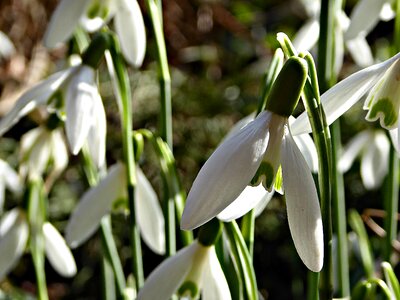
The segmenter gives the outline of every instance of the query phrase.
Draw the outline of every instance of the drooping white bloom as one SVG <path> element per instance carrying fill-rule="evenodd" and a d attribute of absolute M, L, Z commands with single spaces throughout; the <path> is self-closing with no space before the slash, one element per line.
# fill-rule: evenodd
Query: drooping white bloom
<path fill-rule="evenodd" d="M 22 191 L 23 185 L 19 176 L 14 169 L 10 167 L 8 163 L 0 159 L 0 214 L 2 214 L 5 200 L 5 189 L 7 188 L 14 193 L 18 193 Z"/>
<path fill-rule="evenodd" d="M 88 66 L 84 65 L 78 65 L 56 73 L 38 84 L 21 96 L 11 111 L 0 120 L 0 136 L 5 132 L 21 118 L 40 105 L 47 105 L 49 111 L 56 111 L 60 118 L 65 120 L 66 133 L 70 149 L 73 154 L 77 154 L 80 150 L 86 141 L 91 155 L 95 163 L 99 166 L 104 165 L 105 154 L 106 120 L 104 107 L 95 82 L 96 75 L 95 70 Z"/>
<path fill-rule="evenodd" d="M 93 32 L 98 30 L 102 27 L 113 17 L 116 31 L 121 43 L 122 52 L 129 63 L 138 68 L 142 63 L 144 58 L 146 46 L 146 37 L 143 17 L 138 2 L 135 0 L 72 0 L 62 0 L 52 16 L 44 38 L 44 44 L 48 47 L 52 48 L 65 41 L 71 37 L 76 28 L 80 23 L 88 32 Z"/>
<path fill-rule="evenodd" d="M 324 93 L 321 97 L 321 102 L 325 111 L 328 125 L 332 123 L 355 104 L 358 101 L 370 90 L 364 105 L 364 109 L 368 109 L 367 120 L 373 121 L 379 119 L 382 127 L 390 130 L 395 145 L 399 145 L 396 132 L 398 131 L 398 119 L 400 102 L 398 98 L 399 92 L 398 77 L 400 73 L 400 52 L 389 59 L 381 63 L 376 64 L 361 70 L 344 79 Z M 293 134 L 311 132 L 311 128 L 305 111 L 296 120 L 293 124 Z"/>
<path fill-rule="evenodd" d="M 144 286 L 140 290 L 137 297 L 138 300 L 161 300 L 170 299 L 175 292 L 183 299 L 197 299 L 200 294 L 204 300 L 212 300 L 214 299 L 227 300 L 231 299 L 230 291 L 225 277 L 217 257 L 214 246 L 205 246 L 195 240 L 192 244 L 182 249 L 173 256 L 169 257 L 158 266 L 150 275 L 145 282 Z"/>
<path fill-rule="evenodd" d="M 108 174 L 100 181 L 98 185 L 92 188 L 84 194 L 73 212 L 66 228 L 66 239 L 69 245 L 73 248 L 77 247 L 89 238 L 100 225 L 101 218 L 111 211 L 112 203 L 119 198 L 126 197 L 126 171 L 123 164 L 118 163 L 110 168 Z M 162 212 L 156 194 L 145 176 L 139 167 L 136 168 L 137 182 L 135 193 L 135 212 L 139 228 L 142 234 L 143 239 L 146 243 L 155 253 L 164 254 L 165 250 L 164 221 Z"/>
<path fill-rule="evenodd" d="M 75 275 L 77 271 L 76 264 L 72 254 L 64 239 L 60 234 L 56 228 L 47 221 L 43 226 L 43 232 L 45 240 L 45 250 L 46 256 L 54 269 L 61 275 L 65 277 L 71 277 Z"/>
<path fill-rule="evenodd" d="M 335 57 L 334 70 L 338 74 L 342 66 L 344 54 L 343 46 L 345 45 L 356 64 L 362 67 L 370 66 L 373 62 L 373 58 L 371 50 L 365 38 L 365 36 L 360 33 L 353 36 L 349 36 L 345 34 L 349 28 L 350 20 L 340 7 L 337 6 L 335 16 L 337 26 L 335 26 Z M 320 0 L 302 0 L 301 2 L 306 9 L 309 18 L 296 34 L 293 40 L 293 44 L 298 51 L 310 51 L 318 42 L 320 26 L 319 27 Z M 313 9 L 307 9 L 307 7 L 311 7 Z"/>
<path fill-rule="evenodd" d="M 344 172 L 348 171 L 353 163 L 357 156 L 361 155 L 361 176 L 364 186 L 368 189 L 377 189 L 381 184 L 388 171 L 390 143 L 388 138 L 382 130 L 374 130 L 376 131 L 366 130 L 359 133 L 351 139 L 340 157 L 338 166 L 341 171 Z"/>
<path fill-rule="evenodd" d="M 41 178 L 45 172 L 51 161 L 52 164 L 52 169 L 48 177 L 52 180 L 56 178 L 66 167 L 68 163 L 68 152 L 60 129 L 49 130 L 43 126 L 40 126 L 25 133 L 21 138 L 20 159 L 20 173 L 22 177 L 28 176 L 31 179 Z"/>
<path fill-rule="evenodd" d="M 387 21 L 393 19 L 395 15 L 395 13 L 391 7 L 391 0 L 361 0 L 357 2 L 350 16 L 350 24 L 347 32 L 346 33 L 346 38 L 351 39 L 361 36 L 365 37 L 378 23 L 380 20 Z"/>
<path fill-rule="evenodd" d="M 29 226 L 24 212 L 18 208 L 14 208 L 4 215 L 0 222 L 0 250 L 2 254 L 0 260 L 0 278 L 2 278 L 9 273 L 16 264 L 24 252 L 25 250 L 29 235 Z M 46 222 L 43 226 L 43 232 L 45 239 L 45 252 L 50 263 L 59 274 L 66 277 L 70 277 L 76 275 L 76 266 L 75 261 L 70 251 L 61 235 L 50 223 Z"/>
<path fill-rule="evenodd" d="M 239 196 L 254 177 L 258 177 L 257 184 L 262 180 L 265 188 L 271 192 L 278 169 L 282 163 L 283 181 L 286 198 L 289 223 L 295 246 L 301 258 L 307 267 L 316 272 L 321 269 L 323 258 L 323 237 L 321 215 L 317 193 L 310 170 L 295 142 L 289 130 L 287 118 L 268 111 L 264 111 L 258 115 L 256 119 L 224 141 L 210 157 L 200 171 L 190 190 L 181 222 L 181 228 L 186 230 L 195 228 L 205 223 L 220 213 L 233 202 Z"/>
<path fill-rule="evenodd" d="M 2 278 L 9 273 L 12 269 L 16 265 L 20 258 L 23 254 L 25 250 L 28 238 L 29 232 L 29 228 L 24 215 L 20 209 L 14 209 L 4 214 L 0 222 L 0 253 L 3 253 L 0 257 L 0 278 Z"/>

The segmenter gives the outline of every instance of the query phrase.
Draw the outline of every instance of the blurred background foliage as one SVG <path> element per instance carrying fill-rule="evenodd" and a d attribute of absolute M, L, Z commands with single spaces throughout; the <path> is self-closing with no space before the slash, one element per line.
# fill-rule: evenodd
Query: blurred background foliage
<path fill-rule="evenodd" d="M 184 188 L 187 192 L 200 168 L 233 124 L 256 109 L 263 77 L 277 44 L 275 39 L 276 33 L 282 31 L 292 37 L 308 17 L 299 0 L 253 0 L 216 0 L 212 1 L 188 0 L 163 0 L 164 29 L 172 77 L 173 101 L 174 152 Z M 6 113 L 22 92 L 61 66 L 67 48 L 62 48 L 49 52 L 42 46 L 41 41 L 48 21 L 57 4 L 57 0 L 1 0 L 0 5 L 0 30 L 7 34 L 14 44 L 17 51 L 11 58 L 0 62 L 0 115 Z M 290 236 L 283 197 L 276 195 L 256 222 L 256 229 L 254 263 L 259 288 L 265 299 L 304 299 L 305 291 L 306 268 L 297 256 Z M 98 283 L 101 270 L 100 238 L 94 236 L 83 246 L 74 250 L 79 272 L 74 279 L 63 279 L 47 265 L 46 270 L 50 299 L 99 299 L 102 290 Z M 157 132 L 159 105 L 159 96 L 156 65 L 155 45 L 149 21 L 144 4 L 139 0 L 147 27 L 148 47 L 144 66 L 139 70 L 131 70 L 130 75 L 133 89 L 134 125 L 136 129 L 147 128 Z M 70 212 L 88 186 L 82 179 L 82 171 L 76 157 L 71 157 L 70 166 L 50 192 L 48 204 L 49 218 L 62 232 Z M 118 111 L 112 93 L 109 80 L 100 67 L 100 86 L 107 113 L 108 127 L 107 158 L 109 165 L 119 159 L 122 151 L 120 136 Z M 358 163 L 345 175 L 347 208 L 355 208 L 361 213 L 368 208 L 382 209 L 382 191 L 365 191 L 360 179 Z M 35 290 L 35 279 L 30 256 L 26 255 L 9 277 L 0 284 L 0 288 L 12 298 L 0 293 L 0 299 L 29 299 L 29 293 Z M 40 111 L 24 119 L 0 140 L 0 158 L 9 161 L 12 166 L 17 167 L 18 151 L 17 147 L 21 135 L 41 121 Z M 392 32 L 393 22 L 381 23 L 369 34 L 368 39 L 376 57 L 385 57 Z M 343 143 L 367 126 L 374 126 L 363 121 L 364 113 L 360 104 L 342 119 Z M 113 223 L 121 258 L 125 266 L 129 266 L 129 250 L 122 245 L 128 245 L 125 215 L 120 208 L 113 215 Z M 146 150 L 140 162 L 156 190 L 160 193 L 161 183 L 157 163 L 151 149 Z M 146 275 L 163 259 L 144 247 L 144 265 Z M 353 282 L 361 276 L 361 266 L 354 256 L 351 262 L 351 278 Z M 347 55 L 340 77 L 346 76 L 357 69 Z M 20 198 L 7 194 L 6 206 L 10 208 L 21 202 Z M 356 0 L 346 2 L 345 11 L 349 14 Z M 368 228 L 372 243 L 379 238 L 374 231 Z"/>

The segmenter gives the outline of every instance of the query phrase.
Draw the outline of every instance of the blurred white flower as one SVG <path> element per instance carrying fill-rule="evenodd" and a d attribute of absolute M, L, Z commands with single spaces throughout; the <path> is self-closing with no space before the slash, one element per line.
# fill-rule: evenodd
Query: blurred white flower
<path fill-rule="evenodd" d="M 50 130 L 43 126 L 41 126 L 27 132 L 22 136 L 20 146 L 20 173 L 22 178 L 28 176 L 30 180 L 34 180 L 38 178 L 42 178 L 48 168 L 51 164 L 51 170 L 48 176 L 52 181 L 59 176 L 65 169 L 68 163 L 68 154 L 64 139 L 61 130 L 59 129 Z"/>
<path fill-rule="evenodd" d="M 361 70 L 344 79 L 324 93 L 321 97 L 321 101 L 326 115 L 328 125 L 332 124 L 339 117 L 349 109 L 369 91 L 370 91 L 364 103 L 364 109 L 368 110 L 366 119 L 370 121 L 380 120 L 381 126 L 389 130 L 391 134 L 395 147 L 399 150 L 398 132 L 399 124 L 398 120 L 400 104 L 399 98 L 400 92 L 400 87 L 398 84 L 398 77 L 400 74 L 400 53 L 385 61 Z M 312 131 L 306 112 L 303 112 L 296 120 L 293 124 L 293 133 L 298 134 Z"/>
<path fill-rule="evenodd" d="M 341 8 L 337 6 L 335 16 L 337 24 L 335 28 L 335 56 L 334 69 L 336 74 L 338 74 L 342 66 L 344 55 L 344 51 L 343 46 L 345 45 L 356 64 L 362 67 L 370 66 L 373 62 L 373 58 L 371 50 L 366 40 L 364 35 L 360 34 L 349 36 L 345 34 L 349 28 L 350 20 Z M 318 42 L 320 26 L 319 24 L 320 4 L 320 0 L 302 0 L 301 2 L 306 9 L 309 18 L 305 23 L 298 31 L 293 39 L 293 44 L 298 51 L 310 51 Z M 307 7 L 311 7 L 313 9 L 307 9 Z"/>
<path fill-rule="evenodd" d="M 0 216 L 3 212 L 3 210 L 5 199 L 5 189 L 7 188 L 14 193 L 19 193 L 23 190 L 23 185 L 21 179 L 17 173 L 14 169 L 10 167 L 8 163 L 0 159 Z"/>
<path fill-rule="evenodd" d="M 96 75 L 95 70 L 88 66 L 84 65 L 77 65 L 54 74 L 47 79 L 42 81 L 22 95 L 10 112 L 1 119 L 0 124 L 0 136 L 5 132 L 21 118 L 40 105 L 47 105 L 48 110 L 52 112 L 55 111 L 61 119 L 65 119 L 65 126 L 69 147 L 76 156 L 86 141 L 93 160 L 99 167 L 104 164 L 105 158 L 106 118 L 103 104 L 97 88 L 95 79 Z"/>
<path fill-rule="evenodd" d="M 104 26 L 112 18 L 114 18 L 114 23 L 117 34 L 120 40 L 122 52 L 127 61 L 134 66 L 139 67 L 142 63 L 144 58 L 146 46 L 146 37 L 143 17 L 138 2 L 134 0 L 62 0 L 56 9 L 52 16 L 44 38 L 44 44 L 48 47 L 52 48 L 65 41 L 70 38 L 77 27 L 80 23 L 88 32 L 93 32 L 98 30 Z"/>
<path fill-rule="evenodd" d="M 361 175 L 362 181 L 365 187 L 370 190 L 380 187 L 388 171 L 390 143 L 388 138 L 382 130 L 366 130 L 359 133 L 351 139 L 344 149 L 343 153 L 340 157 L 338 166 L 341 171 L 345 172 L 349 170 L 357 156 L 361 155 Z"/>
<path fill-rule="evenodd" d="M 289 225 L 294 243 L 300 257 L 309 269 L 317 272 L 322 268 L 323 254 L 323 236 L 321 215 L 317 193 L 310 169 L 293 139 L 289 129 L 288 118 L 266 110 L 258 115 L 255 119 L 246 126 L 226 139 L 215 151 L 203 166 L 193 184 L 188 196 L 181 222 L 181 228 L 186 230 L 195 228 L 205 223 L 220 213 L 227 207 L 234 202 L 253 179 L 252 185 L 257 185 L 262 181 L 265 188 L 271 192 L 273 188 L 276 174 L 281 164 L 282 168 L 283 185 L 285 192 Z M 246 203 L 242 201 L 245 208 Z"/>
<path fill-rule="evenodd" d="M 170 299 L 173 294 L 177 293 L 180 299 L 196 299 L 201 295 L 202 299 L 207 300 L 212 300 L 216 299 L 223 300 L 227 300 L 231 299 L 230 291 L 225 277 L 217 257 L 214 246 L 204 246 L 196 239 L 192 244 L 182 249 L 174 255 L 163 261 L 149 276 L 140 290 L 137 297 L 138 300 L 159 300 Z"/>
<path fill-rule="evenodd" d="M 126 170 L 123 164 L 119 163 L 110 167 L 107 175 L 94 187 L 88 190 L 82 197 L 71 216 L 66 229 L 66 239 L 69 245 L 73 248 L 78 247 L 92 235 L 100 225 L 101 218 L 111 211 L 113 202 L 120 198 L 126 198 Z M 165 249 L 164 220 L 161 208 L 156 194 L 141 169 L 136 166 L 137 184 L 135 190 L 135 211 L 138 224 L 143 239 L 150 248 L 156 253 L 161 254 L 165 254 Z"/>
<path fill-rule="evenodd" d="M 29 226 L 24 212 L 17 208 L 15 208 L 5 213 L 0 222 L 0 251 L 2 254 L 0 258 L 0 278 L 2 278 L 9 273 L 19 260 L 25 251 L 29 235 Z M 66 277 L 73 277 L 76 273 L 76 264 L 71 252 L 60 234 L 50 223 L 46 222 L 43 226 L 43 232 L 45 239 L 45 252 L 50 263 L 59 274 Z"/>
<path fill-rule="evenodd" d="M 2 59 L 6 59 L 13 55 L 16 51 L 14 45 L 7 35 L 0 31 L 0 60 Z"/>

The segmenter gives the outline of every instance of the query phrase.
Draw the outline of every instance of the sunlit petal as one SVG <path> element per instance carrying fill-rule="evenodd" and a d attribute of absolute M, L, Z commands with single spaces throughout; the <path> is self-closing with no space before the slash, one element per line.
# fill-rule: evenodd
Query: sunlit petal
<path fill-rule="evenodd" d="M 257 187 L 247 186 L 239 196 L 228 206 L 220 213 L 218 214 L 218 218 L 223 221 L 228 222 L 238 218 L 242 216 L 261 203 L 262 201 L 264 206 L 266 201 L 267 204 L 271 198 L 271 194 L 274 193 L 266 191 L 262 184 L 259 184 Z"/>
<path fill-rule="evenodd" d="M 136 166 L 137 182 L 135 200 L 136 215 L 139 228 L 142 234 L 142 238 L 151 249 L 156 253 L 161 255 L 165 253 L 165 227 L 163 214 L 157 196 L 150 183 L 145 176 L 140 168 Z"/>
<path fill-rule="evenodd" d="M 68 163 L 68 151 L 63 137 L 60 129 L 57 129 L 52 131 L 51 140 L 52 145 L 51 146 L 52 150 L 53 168 L 52 170 L 53 176 L 57 176 L 67 167 Z"/>
<path fill-rule="evenodd" d="M 73 32 L 79 23 L 80 18 L 86 11 L 91 0 L 62 0 L 57 7 L 51 18 L 48 26 L 44 36 L 44 43 L 46 47 L 52 48 L 65 41 L 72 36 Z"/>
<path fill-rule="evenodd" d="M 382 183 L 384 178 L 388 172 L 389 152 L 390 148 L 390 144 L 388 139 L 385 134 L 381 131 L 377 131 L 374 135 L 374 137 L 371 142 L 366 148 L 363 156 L 361 162 L 361 175 L 364 186 L 368 189 L 374 189 L 379 187 Z"/>
<path fill-rule="evenodd" d="M 45 249 L 46 255 L 49 261 L 55 270 L 61 275 L 65 277 L 71 277 L 75 275 L 77 271 L 76 264 L 72 254 L 65 241 L 63 238 L 54 226 L 47 222 L 43 226 L 43 232 L 45 240 Z"/>
<path fill-rule="evenodd" d="M 395 17 L 396 13 L 393 8 L 390 2 L 390 1 L 386 0 L 386 3 L 384 4 L 380 13 L 380 19 L 383 21 L 389 21 L 393 19 Z"/>
<path fill-rule="evenodd" d="M 160 300 L 169 299 L 180 286 L 190 269 L 193 263 L 194 256 L 199 247 L 201 247 L 198 242 L 194 242 L 189 246 L 182 249 L 172 256 L 163 261 L 150 275 L 145 282 L 145 283 L 138 293 L 137 300 Z"/>
<path fill-rule="evenodd" d="M 98 227 L 102 217 L 108 213 L 111 209 L 113 201 L 117 199 L 125 189 L 126 183 L 125 167 L 121 164 L 116 164 L 110 168 L 106 177 L 101 180 L 98 185 L 92 188 L 84 194 L 75 209 L 70 218 L 66 228 L 66 239 L 71 248 L 76 248 L 90 237 Z"/>
<path fill-rule="evenodd" d="M 14 209 L 4 215 L 1 221 L 0 228 L 1 233 L 0 238 L 0 279 L 9 273 L 16 264 L 24 252 L 27 243 L 29 231 L 29 228 L 25 218 L 19 209 Z"/>
<path fill-rule="evenodd" d="M 353 39 L 346 41 L 346 46 L 354 61 L 358 66 L 363 67 L 367 67 L 373 64 L 374 61 L 371 49 L 365 37 L 357 37 Z"/>
<path fill-rule="evenodd" d="M 38 106 L 38 105 L 45 104 L 50 96 L 54 93 L 55 90 L 59 88 L 61 84 L 70 73 L 72 70 L 68 68 L 67 70 L 61 71 L 52 75 L 48 78 L 46 80 L 42 81 L 29 90 L 20 97 L 12 109 L 1 119 L 0 124 L 0 135 L 2 135 L 12 126 L 22 118 Z"/>
<path fill-rule="evenodd" d="M 317 192 L 311 173 L 305 161 L 295 143 L 290 133 L 286 134 L 282 144 L 282 167 L 285 190 L 288 219 L 291 234 L 297 251 L 304 264 L 312 271 L 317 272 L 321 270 L 323 262 L 323 235 L 321 214 Z"/>
<path fill-rule="evenodd" d="M 3 178 L 6 184 L 7 188 L 14 192 L 15 193 L 22 191 L 23 185 L 21 179 L 15 170 L 6 162 L 2 160 L 0 160 L 0 169 L 1 175 Z"/>
<path fill-rule="evenodd" d="M 318 171 L 318 156 L 316 148 L 314 142 L 310 136 L 309 134 L 302 134 L 293 137 L 296 144 L 300 150 L 309 167 L 312 172 L 317 173 Z"/>
<path fill-rule="evenodd" d="M 304 51 L 308 51 L 312 49 L 316 44 L 318 40 L 319 36 L 319 32 L 320 28 L 318 19 L 314 18 L 306 22 L 298 31 L 293 39 L 293 44 L 294 46 L 299 52 Z"/>
<path fill-rule="evenodd" d="M 350 25 L 346 33 L 346 39 L 350 40 L 360 35 L 365 36 L 372 30 L 379 21 L 380 15 L 382 8 L 386 1 L 384 0 L 362 0 L 357 3 L 352 12 L 350 16 Z"/>
<path fill-rule="evenodd" d="M 346 172 L 349 170 L 353 163 L 355 159 L 360 153 L 361 151 L 366 145 L 371 136 L 371 133 L 367 131 L 362 131 L 352 138 L 350 142 L 346 145 L 340 158 L 338 163 L 338 167 L 341 172 Z"/>
<path fill-rule="evenodd" d="M 391 58 L 381 63 L 373 65 L 355 73 L 341 81 L 326 92 L 321 96 L 321 100 L 327 119 L 329 125 L 333 123 L 338 118 L 355 104 L 379 79 L 386 71 L 389 66 L 400 57 L 400 52 Z M 295 135 L 312 131 L 309 122 L 307 114 L 304 112 L 295 120 L 291 126 L 292 133 Z"/>
<path fill-rule="evenodd" d="M 34 143 L 29 151 L 27 163 L 28 173 L 31 179 L 38 178 L 42 177 L 49 163 L 51 156 L 51 141 L 50 136 L 51 134 L 46 128 L 41 127 L 37 128 L 42 131 Z"/>
<path fill-rule="evenodd" d="M 226 140 L 220 145 L 210 157 L 200 171 L 192 186 L 188 196 L 181 222 L 181 228 L 186 230 L 195 228 L 203 224 L 218 214 L 238 197 L 250 181 L 256 172 L 263 158 L 268 143 L 269 133 L 269 124 L 273 114 L 265 110 L 254 121 L 250 123 L 237 133 Z"/>
<path fill-rule="evenodd" d="M 218 259 L 216 255 L 215 248 L 211 247 L 207 263 L 205 267 L 203 278 L 203 285 L 201 295 L 202 293 L 202 299 L 207 300 L 212 300 L 216 299 L 223 300 L 230 300 L 231 298 L 230 290 L 224 274 Z"/>
<path fill-rule="evenodd" d="M 114 19 L 115 28 L 120 40 L 122 53 L 129 63 L 136 67 L 140 67 L 144 59 L 146 47 L 146 36 L 143 18 L 139 5 L 136 0 L 122 0 L 123 6 L 116 13 Z"/>
<path fill-rule="evenodd" d="M 16 51 L 14 45 L 7 35 L 0 31 L 0 60 L 4 58 L 7 58 L 14 54 Z"/>

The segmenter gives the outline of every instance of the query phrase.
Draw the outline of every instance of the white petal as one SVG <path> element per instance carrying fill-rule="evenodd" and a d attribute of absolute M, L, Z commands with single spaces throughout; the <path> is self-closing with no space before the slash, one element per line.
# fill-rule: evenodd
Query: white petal
<path fill-rule="evenodd" d="M 1 119 L 0 124 L 0 135 L 3 135 L 6 131 L 23 117 L 33 110 L 39 105 L 45 104 L 50 96 L 57 90 L 65 79 L 70 73 L 72 70 L 72 68 L 55 73 L 45 80 L 40 82 L 21 96 L 16 103 L 12 109 Z"/>
<path fill-rule="evenodd" d="M 45 252 L 48 259 L 51 264 L 56 271 L 61 275 L 65 277 L 71 277 L 75 275 L 77 271 L 75 261 L 72 254 L 65 241 L 59 232 L 50 223 L 46 222 L 43 226 L 43 232 L 45 240 Z"/>
<path fill-rule="evenodd" d="M 371 137 L 371 133 L 368 131 L 362 131 L 352 138 L 348 144 L 345 147 L 342 154 L 339 159 L 338 166 L 339 170 L 342 172 L 346 172 L 349 170 L 353 163 L 355 159 L 360 153 L 363 148 L 367 146 L 368 141 Z"/>
<path fill-rule="evenodd" d="M 27 165 L 28 169 L 28 173 L 31 179 L 42 177 L 49 163 L 51 156 L 51 141 L 50 137 L 51 133 L 45 128 L 39 127 L 41 131 L 40 135 L 37 138 L 29 151 Z"/>
<path fill-rule="evenodd" d="M 386 1 L 384 0 L 362 0 L 357 3 L 352 12 L 350 16 L 350 25 L 346 33 L 346 39 L 352 39 L 360 35 L 365 36 L 372 30 L 379 21 L 380 13 L 382 8 Z"/>
<path fill-rule="evenodd" d="M 23 185 L 19 176 L 16 171 L 12 168 L 10 166 L 6 161 L 0 160 L 0 164 L 1 176 L 3 177 L 7 187 L 9 189 L 15 193 L 22 191 Z"/>
<path fill-rule="evenodd" d="M 384 178 L 388 172 L 389 152 L 390 148 L 390 144 L 385 134 L 381 131 L 377 131 L 374 135 L 374 137 L 371 141 L 371 143 L 367 146 L 361 161 L 361 175 L 364 186 L 368 189 L 374 189 L 379 187 L 382 183 Z"/>
<path fill-rule="evenodd" d="M 161 255 L 165 253 L 165 227 L 163 213 L 157 196 L 150 183 L 145 176 L 140 168 L 137 165 L 136 169 L 137 179 L 137 185 L 135 191 L 135 200 L 136 216 L 138 221 L 138 225 L 143 239 L 150 248 L 156 253 Z"/>
<path fill-rule="evenodd" d="M 396 129 L 389 130 L 389 132 L 392 142 L 392 144 L 396 150 L 396 151 L 399 157 L 400 155 L 400 141 L 398 137 L 399 128 L 394 128 Z M 397 125 L 400 125 L 400 121 L 399 124 Z"/>
<path fill-rule="evenodd" d="M 145 282 L 145 283 L 138 293 L 137 300 L 162 300 L 169 299 L 180 286 L 192 266 L 194 257 L 196 252 L 200 246 L 196 240 L 190 245 L 182 249 L 172 256 L 163 261 L 150 275 Z"/>
<path fill-rule="evenodd" d="M 268 143 L 269 133 L 269 124 L 273 114 L 265 110 L 254 120 L 237 133 L 222 143 L 215 151 L 206 162 L 200 171 L 195 180 L 189 193 L 183 215 L 181 221 L 181 228 L 187 230 L 195 228 L 203 224 L 218 214 L 238 197 L 250 181 L 256 172 L 263 158 Z"/>
<path fill-rule="evenodd" d="M 24 252 L 28 238 L 29 230 L 28 225 L 25 218 L 22 214 L 18 209 L 15 209 L 4 215 L 0 227 L 8 227 L 6 231 L 1 230 L 2 232 L 0 240 L 0 279 L 9 273 L 16 264 Z M 7 226 L 1 226 L 6 223 L 7 223 Z"/>
<path fill-rule="evenodd" d="M 373 65 L 357 72 L 348 77 L 337 84 L 324 93 L 321 97 L 321 101 L 327 118 L 328 125 L 332 124 L 333 122 L 349 109 L 373 86 L 392 64 L 395 61 L 400 57 L 400 52 L 391 58 L 381 63 Z M 295 135 L 312 131 L 309 122 L 306 112 L 303 112 L 293 123 L 291 126 L 292 133 Z"/>
<path fill-rule="evenodd" d="M 66 133 L 70 148 L 72 153 L 76 155 L 82 147 L 88 135 L 89 130 L 93 123 L 92 114 L 95 98 L 98 94 L 97 88 L 94 83 L 94 78 L 95 74 L 93 69 L 85 66 L 81 66 L 80 72 L 75 75 L 68 87 L 66 99 Z"/>
<path fill-rule="evenodd" d="M 343 65 L 344 55 L 344 42 L 343 33 L 340 27 L 336 25 L 335 30 L 335 41 L 334 45 L 335 49 L 334 56 L 334 65 L 333 67 L 335 74 L 339 74 L 341 69 Z"/>
<path fill-rule="evenodd" d="M 53 170 L 52 172 L 56 175 L 60 174 L 67 166 L 68 164 L 68 153 L 66 145 L 60 129 L 57 129 L 52 131 L 51 138 L 51 142 L 53 165 Z"/>
<path fill-rule="evenodd" d="M 374 61 L 371 49 L 368 43 L 365 38 L 366 37 L 357 37 L 353 39 L 346 41 L 346 46 L 350 53 L 354 61 L 358 66 L 362 67 L 366 67 L 372 65 Z"/>
<path fill-rule="evenodd" d="M 233 135 L 237 134 L 238 132 L 252 121 L 253 121 L 255 117 L 255 113 L 251 113 L 251 114 L 241 119 L 236 123 L 234 125 L 229 131 L 226 135 L 221 143 L 224 141 L 228 139 Z"/>
<path fill-rule="evenodd" d="M 102 167 L 105 163 L 106 141 L 106 116 L 102 100 L 97 90 L 94 90 L 93 107 L 92 117 L 93 119 L 93 123 L 89 130 L 87 138 L 88 149 L 92 159 L 98 168 Z"/>
<path fill-rule="evenodd" d="M 230 290 L 224 274 L 218 259 L 216 255 L 215 248 L 211 247 L 207 263 L 204 271 L 203 280 L 202 295 L 202 299 L 207 300 L 212 300 L 216 299 L 223 300 L 230 300 L 231 298 Z"/>
<path fill-rule="evenodd" d="M 272 198 L 275 192 L 274 188 L 271 192 L 269 192 L 266 194 L 264 199 L 257 204 L 254 208 L 254 213 L 255 217 L 257 217 L 261 215 L 261 214 L 264 210 Z"/>
<path fill-rule="evenodd" d="M 140 10 L 140 7 L 136 0 L 123 0 L 124 5 L 122 6 L 126 9 L 121 9 L 116 12 L 114 19 L 115 28 L 120 40 L 122 53 L 129 63 L 136 67 L 140 67 L 144 59 L 146 47 L 146 36 L 144 23 L 142 14 Z"/>
<path fill-rule="evenodd" d="M 66 228 L 66 239 L 71 248 L 76 248 L 90 237 L 98 227 L 102 217 L 108 213 L 111 209 L 113 201 L 115 200 L 125 191 L 126 181 L 125 167 L 121 164 L 116 164 L 110 168 L 106 177 L 101 180 L 98 185 L 92 188 L 84 194 L 75 209 L 70 218 Z"/>
<path fill-rule="evenodd" d="M 44 36 L 44 45 L 47 47 L 52 48 L 65 41 L 72 36 L 73 32 L 79 23 L 80 18 L 87 10 L 89 4 L 92 0 L 62 0 L 57 7 L 51 18 L 48 26 Z"/>
<path fill-rule="evenodd" d="M 383 21 L 389 21 L 393 19 L 395 17 L 396 13 L 393 9 L 391 4 L 390 1 L 386 0 L 386 3 L 384 4 L 380 13 L 380 19 Z"/>
<path fill-rule="evenodd" d="M 323 263 L 323 234 L 321 214 L 317 192 L 311 173 L 305 161 L 295 143 L 290 133 L 286 134 L 282 144 L 282 167 L 285 190 L 288 219 L 291 234 L 297 251 L 304 264 L 312 271 L 317 272 L 321 270 Z"/>
<path fill-rule="evenodd" d="M 263 204 L 268 203 L 272 196 L 273 192 L 266 191 L 262 184 L 255 187 L 251 186 L 247 186 L 239 196 L 228 206 L 220 213 L 218 214 L 218 218 L 223 221 L 228 222 L 238 218 L 242 216 L 257 206 L 261 201 Z"/>
<path fill-rule="evenodd" d="M 320 28 L 318 19 L 314 18 L 305 23 L 299 30 L 296 34 L 293 40 L 293 44 L 295 47 L 299 52 L 311 50 L 316 44 L 318 40 L 319 36 L 319 30 Z"/>
<path fill-rule="evenodd" d="M 0 31 L 0 60 L 3 58 L 7 58 L 14 54 L 16 51 L 14 45 L 7 35 Z"/>
<path fill-rule="evenodd" d="M 312 139 L 309 134 L 302 134 L 293 137 L 296 144 L 300 150 L 310 169 L 313 173 L 317 173 L 318 171 L 318 156 L 316 148 L 314 143 Z"/>

